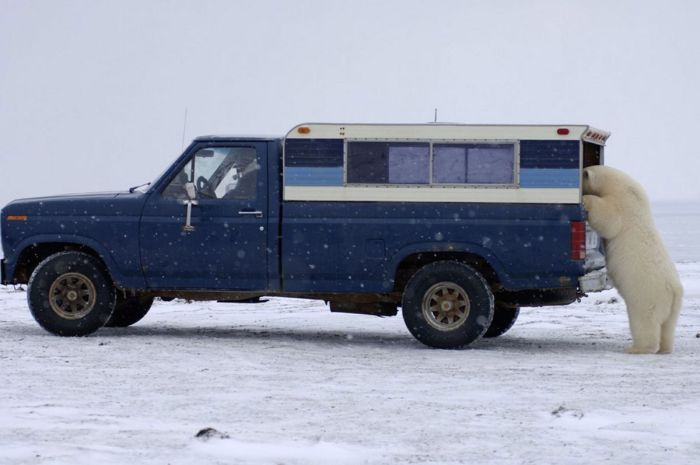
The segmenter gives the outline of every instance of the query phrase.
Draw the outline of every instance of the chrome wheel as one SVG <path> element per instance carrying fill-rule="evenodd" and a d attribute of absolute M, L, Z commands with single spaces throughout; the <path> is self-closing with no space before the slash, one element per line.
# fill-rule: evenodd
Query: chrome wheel
<path fill-rule="evenodd" d="M 88 277 L 80 273 L 71 272 L 73 273 L 66 273 L 58 277 L 52 284 L 49 291 L 49 302 L 52 310 L 62 318 L 70 320 L 80 319 L 89 314 L 95 305 L 97 292 L 93 283 Z"/>
<path fill-rule="evenodd" d="M 451 331 L 463 325 L 468 317 L 470 309 L 470 301 L 468 296 L 462 287 L 452 282 L 441 282 L 431 286 L 424 295 L 422 306 L 422 312 L 425 319 L 432 327 L 441 331 Z"/>

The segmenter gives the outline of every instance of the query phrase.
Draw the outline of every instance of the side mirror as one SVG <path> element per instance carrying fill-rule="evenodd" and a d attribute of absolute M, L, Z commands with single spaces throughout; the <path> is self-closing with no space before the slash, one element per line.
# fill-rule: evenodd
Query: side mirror
<path fill-rule="evenodd" d="M 185 184 L 185 188 L 188 199 L 192 201 L 196 200 L 196 191 L 195 184 L 192 182 L 188 182 Z"/>

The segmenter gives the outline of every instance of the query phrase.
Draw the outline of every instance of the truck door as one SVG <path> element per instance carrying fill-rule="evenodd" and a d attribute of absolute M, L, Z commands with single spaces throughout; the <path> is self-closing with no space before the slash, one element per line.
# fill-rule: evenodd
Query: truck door
<path fill-rule="evenodd" d="M 148 287 L 156 289 L 249 290 L 264 290 L 267 285 L 267 256 L 266 252 L 267 222 L 267 146 L 264 142 L 218 143 L 196 145 L 191 157 L 183 162 L 175 174 L 150 195 L 143 212 L 140 230 L 141 261 Z M 191 208 L 191 227 L 185 227 L 188 195 L 184 186 L 189 182 L 196 183 L 196 202 Z"/>

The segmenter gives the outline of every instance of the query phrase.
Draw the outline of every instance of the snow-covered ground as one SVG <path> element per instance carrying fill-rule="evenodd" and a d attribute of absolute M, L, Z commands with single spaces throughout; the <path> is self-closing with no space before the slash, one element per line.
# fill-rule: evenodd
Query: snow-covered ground
<path fill-rule="evenodd" d="M 59 338 L 46 333 L 31 319 L 23 292 L 0 287 L 0 463 L 19 464 L 324 464 L 478 463 L 483 464 L 695 464 L 700 460 L 700 265 L 694 253 L 700 240 L 687 225 L 664 229 L 687 291 L 673 355 L 631 356 L 622 352 L 630 340 L 625 309 L 615 291 L 594 294 L 573 306 L 524 309 L 514 328 L 501 338 L 480 341 L 463 352 L 428 349 L 410 337 L 400 317 L 384 318 L 329 313 L 320 302 L 274 298 L 263 304 L 157 302 L 145 320 L 128 329 L 104 329 L 87 338 Z M 218 430 L 207 439 L 194 437 L 204 427 Z"/>
<path fill-rule="evenodd" d="M 0 289 L 0 463 L 34 464 L 219 463 L 319 464 L 338 463 L 515 463 L 696 463 L 700 454 L 700 264 L 679 264 L 687 296 L 677 332 L 677 351 L 669 356 L 631 356 L 621 353 L 629 340 L 625 310 L 614 291 L 597 294 L 571 306 L 524 310 L 516 326 L 502 338 L 481 341 L 463 352 L 426 349 L 410 336 L 399 317 L 385 319 L 329 313 L 320 302 L 277 299 L 261 304 L 157 303 L 149 316 L 130 329 L 104 329 L 88 338 L 61 338 L 49 335 L 34 323 L 26 307 L 25 292 Z M 194 438 L 198 431 L 211 426 L 228 437 Z"/>

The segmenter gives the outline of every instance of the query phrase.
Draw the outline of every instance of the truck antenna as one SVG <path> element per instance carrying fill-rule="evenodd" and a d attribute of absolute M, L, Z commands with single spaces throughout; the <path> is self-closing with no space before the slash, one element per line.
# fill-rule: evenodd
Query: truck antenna
<path fill-rule="evenodd" d="M 435 108 L 434 113 L 434 123 L 437 123 L 437 116 L 438 110 L 439 109 Z"/>
<path fill-rule="evenodd" d="M 183 130 L 182 135 L 182 150 L 184 150 L 185 140 L 186 131 L 187 123 L 187 116 L 188 110 L 186 106 L 184 116 Z"/>

